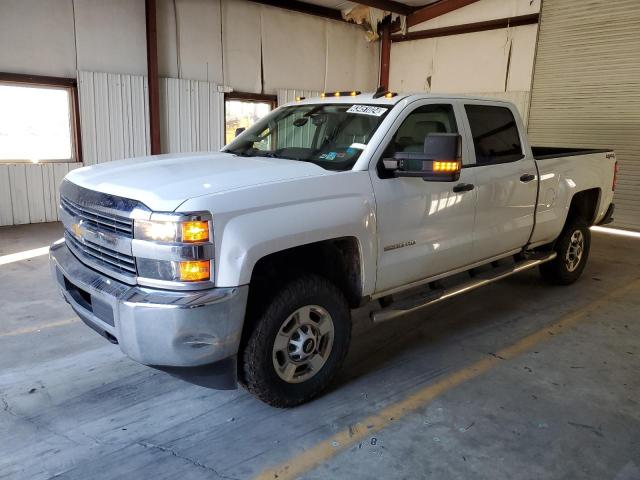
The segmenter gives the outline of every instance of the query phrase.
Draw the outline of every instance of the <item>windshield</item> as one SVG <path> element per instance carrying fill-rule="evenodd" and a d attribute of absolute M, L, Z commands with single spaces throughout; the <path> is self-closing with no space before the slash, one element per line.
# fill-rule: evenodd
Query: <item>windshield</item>
<path fill-rule="evenodd" d="M 264 156 L 311 162 L 329 170 L 337 170 L 341 171 L 351 169 L 386 115 L 391 107 L 387 106 L 358 104 L 309 104 L 282 108 L 267 116 L 255 124 L 225 148 L 225 151 L 241 156 Z"/>

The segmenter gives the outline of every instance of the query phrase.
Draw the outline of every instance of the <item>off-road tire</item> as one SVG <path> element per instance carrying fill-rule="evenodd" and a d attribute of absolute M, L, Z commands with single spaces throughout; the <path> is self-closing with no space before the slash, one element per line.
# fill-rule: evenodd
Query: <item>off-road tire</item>
<path fill-rule="evenodd" d="M 547 283 L 555 285 L 568 285 L 574 283 L 580 276 L 586 265 L 589 254 L 591 237 L 589 227 L 585 221 L 578 219 L 568 221 L 556 241 L 554 246 L 557 256 L 554 260 L 540 265 L 539 270 L 542 277 Z M 581 257 L 578 264 L 571 270 L 567 260 L 567 253 L 571 247 L 572 243 L 572 238 L 577 231 L 581 233 L 583 240 L 583 244 Z"/>
<path fill-rule="evenodd" d="M 307 402 L 319 395 L 330 383 L 340 368 L 348 351 L 351 334 L 351 325 L 350 310 L 343 294 L 334 284 L 322 277 L 315 275 L 303 275 L 283 285 L 267 304 L 251 327 L 251 331 L 239 354 L 242 384 L 248 391 L 267 404 L 279 408 L 291 407 Z M 288 383 L 277 374 L 273 361 L 273 347 L 276 336 L 287 317 L 300 308 L 309 305 L 318 305 L 330 314 L 334 329 L 333 345 L 324 365 L 314 376 L 301 383 Z"/>

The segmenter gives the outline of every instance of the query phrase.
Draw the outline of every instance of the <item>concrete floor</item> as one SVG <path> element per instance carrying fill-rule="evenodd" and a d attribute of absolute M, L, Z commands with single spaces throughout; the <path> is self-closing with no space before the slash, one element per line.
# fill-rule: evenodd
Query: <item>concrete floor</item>
<path fill-rule="evenodd" d="M 550 287 L 541 283 L 536 271 L 528 272 L 388 324 L 370 326 L 365 310 L 356 312 L 352 348 L 339 379 L 325 396 L 307 405 L 291 410 L 272 409 L 242 391 L 213 391 L 187 384 L 130 360 L 79 321 L 58 294 L 49 273 L 46 256 L 0 266 L 0 479 L 117 479 L 126 478 L 181 479 L 248 479 L 282 463 L 288 466 L 281 479 L 298 472 L 307 479 L 433 478 L 604 479 L 640 479 L 640 281 L 640 240 L 593 233 L 592 257 L 581 280 L 571 287 Z M 60 236 L 60 226 L 53 224 L 0 229 L 0 255 L 42 246 Z M 433 392 L 397 418 L 378 417 L 382 429 L 369 434 L 366 418 L 433 387 Z M 458 372 L 488 359 L 494 363 L 462 382 Z M 498 353 L 526 337 L 534 339 L 526 350 L 510 355 Z M 348 431 L 356 443 L 332 441 L 327 448 L 319 448 L 340 431 Z M 574 326 L 561 330 L 547 328 L 558 320 Z"/>

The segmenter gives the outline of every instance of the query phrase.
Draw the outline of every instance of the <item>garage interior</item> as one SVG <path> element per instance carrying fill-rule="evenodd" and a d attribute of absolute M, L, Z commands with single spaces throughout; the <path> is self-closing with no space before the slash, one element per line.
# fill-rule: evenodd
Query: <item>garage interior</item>
<path fill-rule="evenodd" d="M 547 478 L 640 479 L 640 236 L 640 3 L 634 0 L 374 0 L 354 2 L 333 0 L 282 1 L 214 0 L 0 0 L 0 479 L 173 478 L 359 478 Z M 532 145 L 614 148 L 619 166 L 614 224 L 593 228 L 591 257 L 580 282 L 564 288 L 546 286 L 532 270 L 391 322 L 371 325 L 368 306 L 355 310 L 351 349 L 339 377 L 326 394 L 298 408 L 283 410 L 264 405 L 242 389 L 226 391 L 209 390 L 135 363 L 84 325 L 63 301 L 48 268 L 48 246 L 63 235 L 57 209 L 60 181 L 70 170 L 129 157 L 220 149 L 242 129 L 281 104 L 334 91 L 375 91 L 380 84 L 392 91 L 474 95 L 509 100 L 519 108 Z"/>

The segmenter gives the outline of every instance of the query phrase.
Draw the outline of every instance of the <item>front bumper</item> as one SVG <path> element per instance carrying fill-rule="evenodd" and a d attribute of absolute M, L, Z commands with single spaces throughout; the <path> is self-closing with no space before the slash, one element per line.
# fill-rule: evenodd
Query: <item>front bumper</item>
<path fill-rule="evenodd" d="M 200 367 L 234 357 L 238 351 L 244 318 L 249 286 L 192 291 L 172 291 L 127 285 L 87 267 L 74 256 L 65 244 L 64 239 L 52 244 L 50 251 L 51 268 L 66 300 L 85 323 L 114 343 L 118 343 L 124 353 L 137 362 L 156 367 Z"/>

